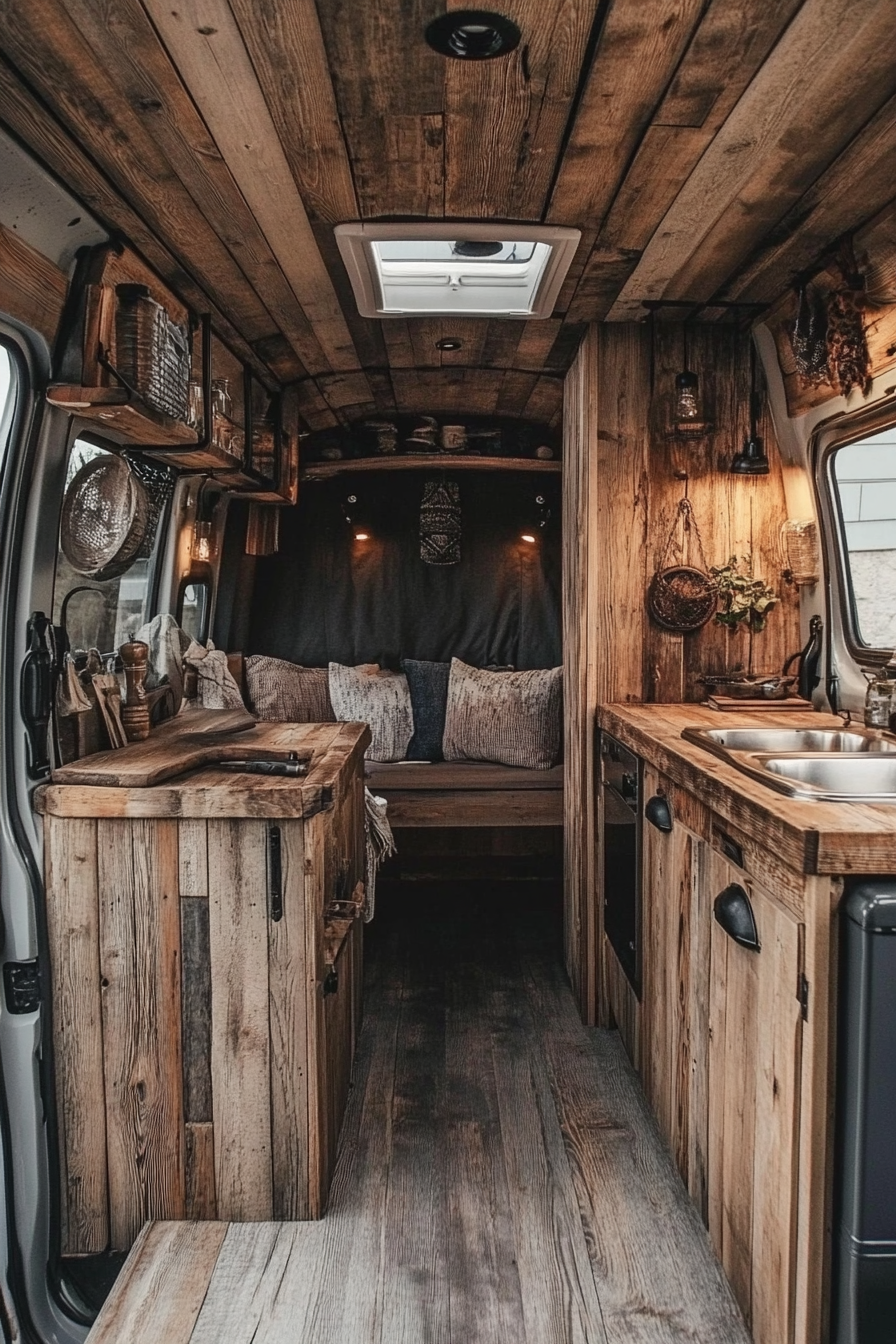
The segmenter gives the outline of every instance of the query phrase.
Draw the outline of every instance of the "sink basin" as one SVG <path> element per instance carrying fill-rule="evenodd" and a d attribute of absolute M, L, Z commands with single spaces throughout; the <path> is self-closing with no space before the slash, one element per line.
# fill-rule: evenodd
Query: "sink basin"
<path fill-rule="evenodd" d="M 756 762 L 761 770 L 774 777 L 769 783 L 795 797 L 831 800 L 859 800 L 896 801 L 896 759 L 885 756 L 867 754 L 863 756 L 763 757 Z"/>
<path fill-rule="evenodd" d="M 727 752 L 742 751 L 748 752 L 851 753 L 896 753 L 896 743 L 856 731 L 830 729 L 747 728 L 743 729 L 721 729 L 697 730 L 694 740 L 702 740 L 705 746 L 710 741 Z"/>

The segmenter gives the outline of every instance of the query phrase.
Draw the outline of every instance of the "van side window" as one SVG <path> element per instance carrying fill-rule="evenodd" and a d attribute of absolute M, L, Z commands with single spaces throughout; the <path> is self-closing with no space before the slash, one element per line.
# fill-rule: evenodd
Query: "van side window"
<path fill-rule="evenodd" d="M 152 538 L 152 554 L 146 555 L 147 546 L 142 547 L 124 571 L 107 578 L 95 578 L 74 567 L 64 552 L 61 540 L 58 552 L 54 590 L 54 623 L 60 625 L 64 616 L 70 646 L 73 651 L 96 648 L 103 654 L 111 653 L 136 632 L 150 616 L 150 588 L 156 539 Z M 83 439 L 77 439 L 72 446 L 66 474 L 66 493 L 78 474 L 87 464 L 116 457 L 106 449 Z"/>
<path fill-rule="evenodd" d="M 15 383 L 13 363 L 5 347 L 0 343 L 0 476 L 2 474 L 12 421 L 15 402 Z"/>
<path fill-rule="evenodd" d="M 880 433 L 834 449 L 829 460 L 829 483 L 840 521 L 842 563 L 852 640 L 857 645 L 876 650 L 896 649 L 896 469 L 896 429 L 895 425 Z"/>

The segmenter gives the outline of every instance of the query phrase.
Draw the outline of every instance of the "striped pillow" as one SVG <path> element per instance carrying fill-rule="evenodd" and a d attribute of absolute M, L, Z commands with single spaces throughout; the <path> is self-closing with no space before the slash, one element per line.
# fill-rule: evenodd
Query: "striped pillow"
<path fill-rule="evenodd" d="M 562 668 L 506 673 L 495 673 L 475 668 L 452 658 L 443 746 L 446 761 L 475 760 L 526 768 L 549 769 L 559 758 L 561 742 Z"/>
<path fill-rule="evenodd" d="M 366 755 L 367 759 L 380 762 L 398 761 L 404 758 L 414 730 L 412 708 L 407 678 L 404 674 L 350 667 L 331 662 L 329 666 L 329 692 L 337 721 L 367 723 L 371 729 L 372 740 Z"/>

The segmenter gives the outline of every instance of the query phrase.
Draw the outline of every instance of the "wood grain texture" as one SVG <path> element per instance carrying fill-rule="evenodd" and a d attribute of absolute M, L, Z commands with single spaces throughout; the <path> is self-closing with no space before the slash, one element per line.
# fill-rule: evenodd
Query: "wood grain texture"
<path fill-rule="evenodd" d="M 600 412 L 597 331 L 590 328 L 567 379 L 564 409 L 564 468 L 562 506 L 563 564 L 564 790 L 564 855 L 566 964 L 585 1021 L 594 1022 L 596 1010 L 594 977 L 598 956 L 598 926 L 594 910 L 596 850 L 596 761 L 592 726 L 598 701 L 608 696 L 591 643 L 600 627 L 601 583 L 594 552 L 599 536 L 600 488 L 596 448 Z"/>
<path fill-rule="evenodd" d="M 184 1138 L 183 1134 L 180 988 L 181 960 L 177 881 L 178 871 L 177 822 L 98 821 L 97 839 L 106 1121 L 110 1214 L 110 1243 L 113 1249 L 128 1249 L 146 1218 L 176 1218 L 184 1215 Z"/>
<path fill-rule="evenodd" d="M 88 1336 L 91 1344 L 149 1344 L 150 1340 L 164 1339 L 167 1344 L 189 1344 L 227 1229 L 224 1223 L 153 1222 L 144 1228 Z"/>
<path fill-rule="evenodd" d="M 271 1101 L 269 1015 L 267 827 L 263 822 L 215 821 L 209 823 L 210 941 L 212 992 L 211 1057 L 216 1188 L 219 1218 L 261 1222 L 272 1217 Z"/>
<path fill-rule="evenodd" d="M 217 1220 L 217 1204 L 215 1183 L 214 1140 L 213 1124 L 206 1122 L 187 1122 L 185 1126 L 185 1217 L 191 1221 Z"/>
<path fill-rule="evenodd" d="M 66 277 L 53 263 L 18 237 L 12 230 L 0 225 L 0 310 L 38 332 L 48 344 L 52 345 L 59 325 L 67 290 Z"/>
<path fill-rule="evenodd" d="M 212 990 L 210 955 L 209 904 L 207 899 L 181 896 L 180 905 L 182 959 L 182 1038 L 184 1119 L 189 1122 L 212 1122 L 211 1038 Z"/>
<path fill-rule="evenodd" d="M 271 1123 L 273 1165 L 277 1176 L 273 1188 L 273 1216 L 279 1219 L 299 1219 L 309 1217 L 308 1182 L 309 1069 L 313 1066 L 313 1040 L 309 1038 L 308 1005 L 308 983 L 315 971 L 305 963 L 306 909 L 304 830 L 302 821 L 290 821 L 280 827 L 283 917 L 269 926 L 269 984 Z"/>
<path fill-rule="evenodd" d="M 103 1057 L 96 821 L 61 822 L 49 819 L 45 828 L 45 874 L 50 965 L 53 990 L 53 1032 L 61 1190 L 61 1244 L 64 1255 L 100 1254 L 108 1244 L 109 1224 L 106 1152 L 105 1087 Z"/>
<path fill-rule="evenodd" d="M 712 811 L 721 824 L 751 837 L 757 856 L 762 846 L 769 855 L 769 875 L 772 882 L 785 867 L 794 875 L 892 871 L 896 863 L 891 811 L 884 805 L 815 803 L 786 798 L 679 736 L 684 726 L 719 726 L 719 714 L 701 705 L 631 705 L 601 706 L 597 714 L 600 725 Z M 725 726 L 800 727 L 840 727 L 838 717 L 813 713 L 805 714 L 724 715 Z M 805 906 L 794 895 L 794 876 L 782 886 L 781 901 L 799 915 Z"/>

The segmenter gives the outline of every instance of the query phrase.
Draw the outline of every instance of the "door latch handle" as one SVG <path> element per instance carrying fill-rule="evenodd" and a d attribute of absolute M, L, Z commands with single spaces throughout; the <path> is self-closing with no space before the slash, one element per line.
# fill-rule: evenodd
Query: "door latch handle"
<path fill-rule="evenodd" d="M 646 802 L 644 813 L 645 817 L 655 828 L 664 833 L 670 833 L 673 828 L 673 819 L 671 806 L 668 800 L 661 795 L 656 795 Z"/>
<path fill-rule="evenodd" d="M 53 704 L 54 678 L 54 659 L 49 618 L 42 612 L 36 611 L 30 617 L 27 629 L 28 649 L 21 671 L 20 708 L 27 735 L 29 777 L 35 779 L 45 775 L 50 770 L 49 747 L 49 727 Z"/>

